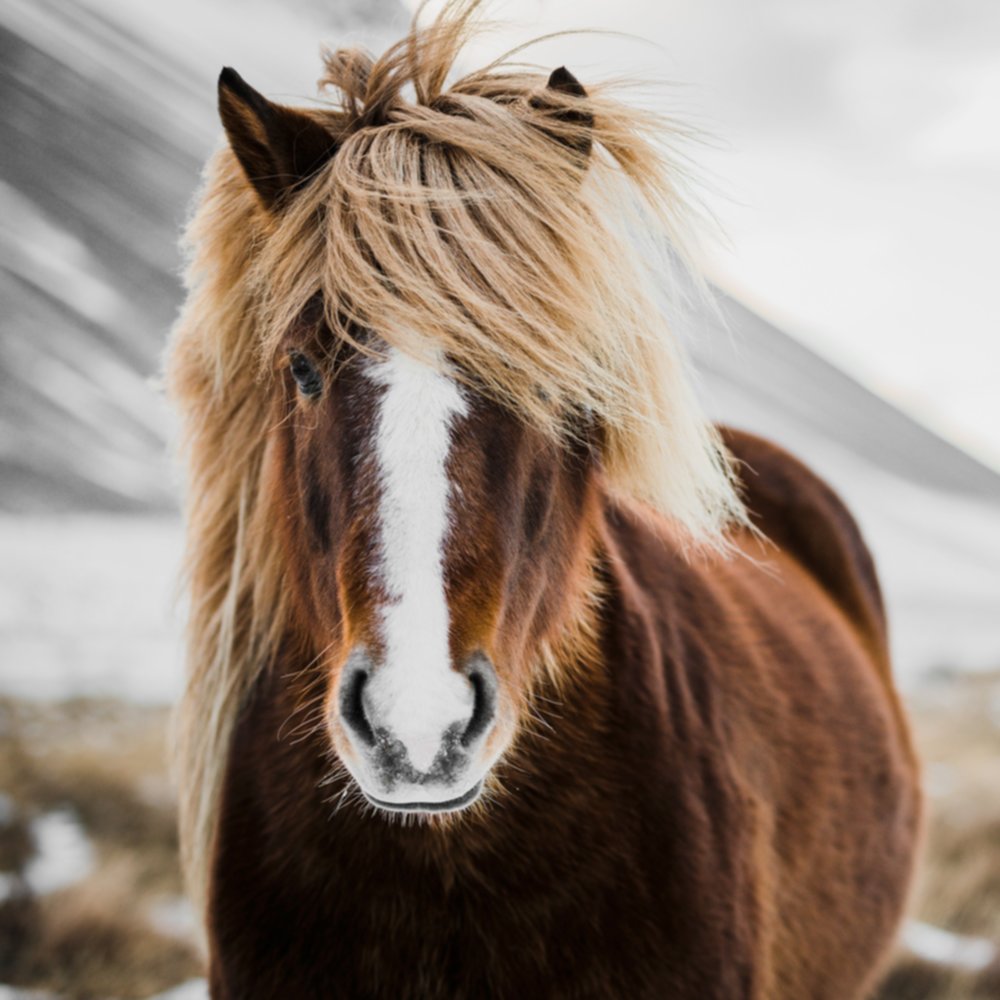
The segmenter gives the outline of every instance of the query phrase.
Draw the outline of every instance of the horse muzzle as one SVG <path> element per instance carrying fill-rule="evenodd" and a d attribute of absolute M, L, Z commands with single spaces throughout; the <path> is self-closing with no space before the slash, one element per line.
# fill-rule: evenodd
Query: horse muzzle
<path fill-rule="evenodd" d="M 375 664 L 367 649 L 354 649 L 342 673 L 334 710 L 350 751 L 340 756 L 368 800 L 379 808 L 393 812 L 436 813 L 460 810 L 472 804 L 480 794 L 485 775 L 496 758 L 494 737 L 498 718 L 498 680 L 492 663 L 482 652 L 470 656 L 459 670 L 448 664 L 421 663 L 418 656 L 412 662 Z"/>

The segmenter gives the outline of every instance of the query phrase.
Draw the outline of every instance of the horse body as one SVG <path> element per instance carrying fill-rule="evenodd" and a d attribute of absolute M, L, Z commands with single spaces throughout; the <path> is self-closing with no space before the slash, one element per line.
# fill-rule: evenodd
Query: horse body
<path fill-rule="evenodd" d="M 602 495 L 597 514 L 602 623 L 596 662 L 580 665 L 583 682 L 547 689 L 538 703 L 545 727 L 520 739 L 512 754 L 506 795 L 485 814 L 433 825 L 405 825 L 301 795 L 324 779 L 321 735 L 295 743 L 275 737 L 295 706 L 295 689 L 280 681 L 296 664 L 275 664 L 239 724 L 227 775 L 215 857 L 210 914 L 213 996 L 220 1000 L 276 996 L 773 998 L 846 1000 L 864 995 L 893 936 L 906 895 L 919 818 L 912 749 L 887 673 L 881 605 L 869 557 L 848 514 L 828 489 L 794 459 L 754 437 L 729 433 L 730 449 L 747 464 L 747 507 L 761 514 L 757 526 L 782 547 L 766 546 L 747 533 L 739 543 L 749 558 L 687 558 L 664 524 Z"/>

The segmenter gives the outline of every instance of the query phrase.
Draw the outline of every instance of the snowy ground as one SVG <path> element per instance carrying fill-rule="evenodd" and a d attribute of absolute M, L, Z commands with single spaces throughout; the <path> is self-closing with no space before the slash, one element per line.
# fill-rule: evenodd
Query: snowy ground
<path fill-rule="evenodd" d="M 59 518 L 0 517 L 0 693 L 18 697 L 58 699 L 74 696 L 110 696 L 146 703 L 170 702 L 179 694 L 181 673 L 180 616 L 173 599 L 181 555 L 182 534 L 177 520 L 100 515 Z"/>
<path fill-rule="evenodd" d="M 0 944 L 17 941 L 26 955 L 0 947 L 0 992 L 0 1000 L 72 1000 L 149 997 L 158 1000 L 204 1000 L 207 994 L 194 912 L 181 895 L 177 870 L 174 806 L 164 762 L 166 710 L 113 701 L 16 701 L 0 698 L 0 835 Z M 929 813 L 927 848 L 900 954 L 877 1000 L 977 1000 L 999 996 L 1000 870 L 996 847 L 1000 816 L 994 783 L 1000 754 L 1000 673 L 991 676 L 937 677 L 910 694 L 910 705 L 919 751 L 926 764 Z"/>
<path fill-rule="evenodd" d="M 61 518 L 0 517 L 0 695 L 57 700 L 74 696 L 116 697 L 147 704 L 169 703 L 180 691 L 182 613 L 174 598 L 183 535 L 176 519 L 90 515 Z M 890 608 L 898 673 L 907 688 L 941 668 L 982 670 L 1000 667 L 1000 529 L 995 512 L 974 502 L 938 496 L 886 476 L 878 479 L 843 476 L 854 484 L 848 489 L 878 560 Z M 833 455 L 826 464 L 837 475 L 847 458 Z"/>

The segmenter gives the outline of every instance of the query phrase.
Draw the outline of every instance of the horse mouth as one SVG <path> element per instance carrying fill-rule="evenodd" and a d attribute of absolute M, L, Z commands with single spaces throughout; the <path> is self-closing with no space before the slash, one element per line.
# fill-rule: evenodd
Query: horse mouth
<path fill-rule="evenodd" d="M 433 802 L 416 801 L 408 802 L 391 802 L 379 799 L 365 792 L 365 796 L 371 803 L 379 808 L 387 811 L 405 813 L 440 813 L 460 810 L 472 804 L 479 796 L 482 790 L 483 781 L 479 780 L 473 787 L 461 796 L 449 800 Z"/>

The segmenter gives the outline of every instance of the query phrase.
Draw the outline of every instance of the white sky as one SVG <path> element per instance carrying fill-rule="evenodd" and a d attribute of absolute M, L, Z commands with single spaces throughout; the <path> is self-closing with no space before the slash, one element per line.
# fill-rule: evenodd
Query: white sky
<path fill-rule="evenodd" d="M 729 239 L 707 250 L 705 266 L 712 276 L 744 301 L 964 447 L 1000 468 L 1000 332 L 994 288 L 1000 268 L 1000 4 L 993 0 L 597 0 L 508 0 L 493 5 L 496 15 L 511 22 L 481 55 L 548 31 L 584 27 L 633 33 L 643 40 L 570 36 L 543 44 L 528 57 L 546 65 L 568 64 L 583 80 L 626 73 L 681 84 L 665 93 L 672 107 L 711 133 L 718 141 L 694 154 L 714 179 L 706 199 Z"/>

